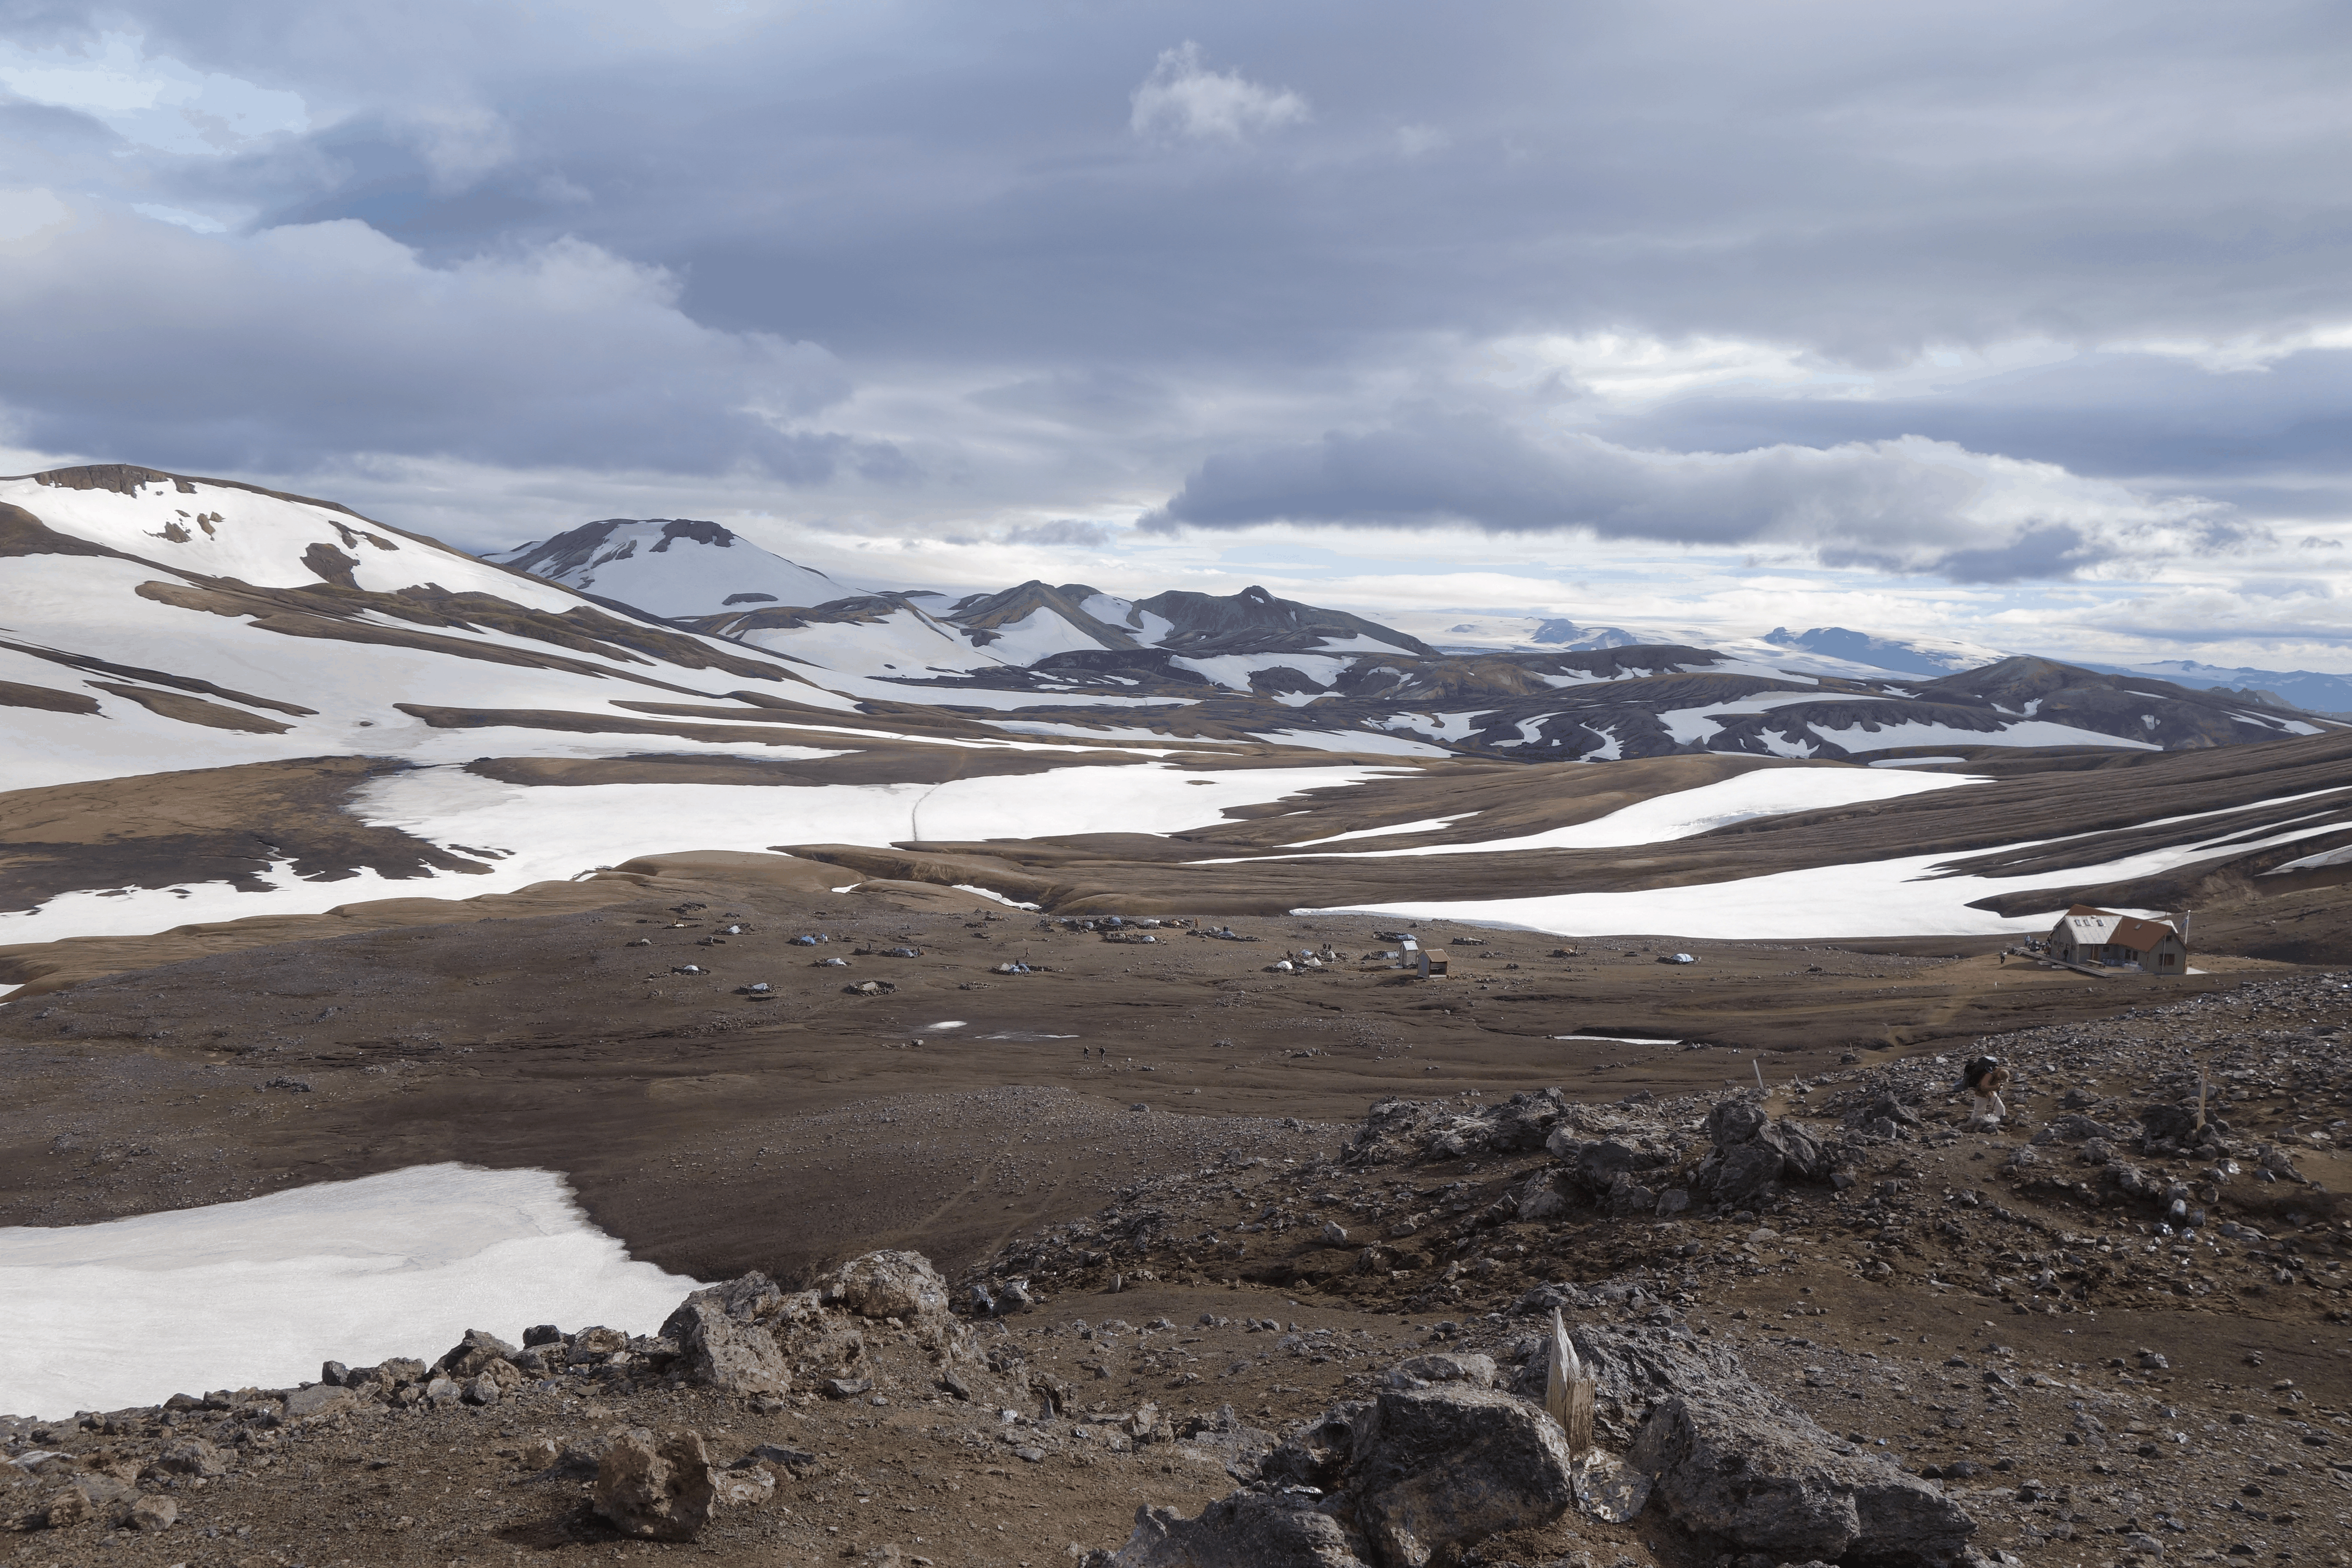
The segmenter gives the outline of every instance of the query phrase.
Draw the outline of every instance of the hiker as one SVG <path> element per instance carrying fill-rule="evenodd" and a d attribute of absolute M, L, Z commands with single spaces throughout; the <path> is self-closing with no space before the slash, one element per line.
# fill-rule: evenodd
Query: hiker
<path fill-rule="evenodd" d="M 1984 1055 L 1973 1059 L 1965 1064 L 1959 1087 L 1975 1096 L 1975 1108 L 1969 1121 L 1969 1126 L 1990 1129 L 1998 1126 L 2008 1111 L 2000 1092 L 2010 1084 L 2011 1074 L 1997 1056 Z"/>

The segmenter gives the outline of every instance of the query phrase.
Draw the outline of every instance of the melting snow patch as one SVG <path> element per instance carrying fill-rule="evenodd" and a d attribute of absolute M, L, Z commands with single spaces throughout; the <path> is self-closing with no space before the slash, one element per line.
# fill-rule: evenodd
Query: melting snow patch
<path fill-rule="evenodd" d="M 1541 849 L 1617 848 L 1677 840 L 1750 819 L 1884 800 L 1983 780 L 1971 776 L 1884 774 L 1858 768 L 1763 768 L 1715 783 L 1653 797 L 1593 820 L 1513 838 L 1396 849 L 1318 852 L 1305 856 L 1259 856 L 1257 861 L 1347 854 L 1359 858 L 1498 852 Z M 1238 863 L 1232 861 L 1202 861 L 1193 864 Z"/>
<path fill-rule="evenodd" d="M 1360 730 L 1330 732 L 1290 729 L 1252 733 L 1255 738 L 1273 744 L 1346 753 L 1443 758 L 1456 755 L 1427 743 Z"/>
<path fill-rule="evenodd" d="M 1282 846 L 1286 848 L 1304 848 L 1311 845 L 1335 842 L 1376 836 L 1426 832 L 1446 828 L 1466 817 L 1475 815 L 1475 811 L 1460 813 L 1451 817 L 1426 820 L 1355 831 Z"/>
<path fill-rule="evenodd" d="M 1990 850 L 1808 867 L 1742 879 L 1631 891 L 1456 902 L 1429 901 L 1292 910 L 1295 916 L 1353 914 L 1506 924 L 1560 935 L 1625 933 L 1668 934 L 1700 939 L 1797 940 L 1927 935 L 2001 935 L 2045 929 L 2057 907 L 2008 917 L 1971 905 L 1976 901 L 2032 888 L 2126 882 L 2162 874 L 2220 851 L 2239 856 L 2341 829 L 2332 821 L 2251 840 L 2231 832 L 2101 862 L 2033 873 L 2031 880 L 1955 873 L 1952 865 L 1990 853 Z M 2141 824 L 2146 829 L 2231 813 L 2231 808 Z M 2020 841 L 2007 849 L 2053 848 L 2068 840 Z"/>
<path fill-rule="evenodd" d="M 1597 1034 L 1572 1034 L 1549 1037 L 1552 1040 L 1571 1041 L 1602 1041 L 1656 1046 L 1680 1044 L 1680 1037 L 1665 1038 L 1628 1037 Z"/>
<path fill-rule="evenodd" d="M 587 1220 L 561 1175 L 544 1170 L 485 1170 L 448 1163 L 285 1191 L 257 1198 L 75 1227 L 0 1228 L 0 1312 L 19 1349 L 0 1364 L 0 1409 L 50 1417 L 159 1403 L 173 1393 L 239 1386 L 288 1387 L 316 1377 L 324 1359 L 362 1366 L 395 1355 L 436 1356 L 475 1327 L 518 1343 L 524 1327 L 551 1321 L 571 1329 L 598 1324 L 649 1334 L 698 1282 L 629 1259 L 623 1246 Z"/>
<path fill-rule="evenodd" d="M 1042 907 L 1034 903 L 1016 901 L 1003 894 L 975 884 L 951 884 L 956 891 L 965 892 L 1021 910 L 1034 912 Z"/>

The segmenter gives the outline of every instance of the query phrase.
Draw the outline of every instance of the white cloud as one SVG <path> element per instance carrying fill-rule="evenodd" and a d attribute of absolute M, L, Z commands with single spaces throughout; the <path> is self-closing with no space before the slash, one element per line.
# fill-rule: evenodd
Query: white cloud
<path fill-rule="evenodd" d="M 1205 68 L 1198 44 L 1190 41 L 1161 53 L 1152 71 L 1131 95 L 1130 130 L 1139 136 L 1172 135 L 1239 143 L 1252 133 L 1305 121 L 1311 117 L 1307 101 L 1295 91 L 1265 88 L 1234 72 L 1217 72 Z"/>

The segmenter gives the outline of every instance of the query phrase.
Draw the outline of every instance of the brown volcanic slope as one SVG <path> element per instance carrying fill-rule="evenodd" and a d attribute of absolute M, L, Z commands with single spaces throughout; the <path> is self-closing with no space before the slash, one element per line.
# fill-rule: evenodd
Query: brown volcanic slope
<path fill-rule="evenodd" d="M 1385 923 L 1367 917 L 1230 921 L 1256 942 L 1227 942 L 1163 928 L 1153 945 L 1115 943 L 916 884 L 845 896 L 808 889 L 806 862 L 686 856 L 585 885 L 629 898 L 593 911 L 469 919 L 244 948 L 104 978 L 1 1009 L 0 1224 L 68 1224 L 446 1159 L 566 1171 L 601 1224 L 665 1267 L 709 1276 L 757 1266 L 787 1272 L 888 1239 L 958 1262 L 1021 1224 L 1090 1207 L 1124 1182 L 1235 1143 L 1321 1148 L 1313 1122 L 1349 1118 L 1382 1095 L 1507 1090 L 1540 1081 L 1608 1097 L 1647 1087 L 1711 1090 L 1749 1078 L 1759 1048 L 1778 1075 L 1833 1065 L 1847 1051 L 1965 1043 L 1981 1032 L 2115 1013 L 2157 988 L 1969 958 L 1870 953 L 1831 945 L 1699 945 L 1700 966 L 1669 968 L 1640 940 L 1554 958 L 1552 939 L 1516 934 L 1458 954 L 1455 979 L 1428 986 L 1356 963 Z M 2227 987 L 2273 966 L 2200 956 L 2211 976 L 2162 985 L 2167 998 Z M 1328 944 L 1350 956 L 1330 973 L 1265 974 L 1282 950 Z M 1711 1042 L 1702 1047 L 1552 1037 L 1580 1033 Z M 871 978 L 896 989 L 869 999 L 841 988 Z M 914 958 L 856 953 L 858 946 L 921 948 Z M 1424 939 L 1441 943 L 1467 927 L 1426 925 Z M 772 1002 L 738 994 L 754 982 L 775 988 Z M 790 943 L 803 932 L 837 938 L 815 948 Z M 1045 972 L 999 976 L 1008 961 Z"/>
<path fill-rule="evenodd" d="M 1951 870 L 2002 877 L 2015 885 L 1978 904 L 2024 915 L 2080 902 L 2198 911 L 2193 945 L 2304 964 L 2352 961 L 2352 867 L 2274 874 L 2276 866 L 2352 841 L 2352 733 L 2195 752 L 2013 760 L 1986 782 L 1858 807 L 1759 819 L 1688 838 L 1621 848 L 1373 858 L 1284 847 L 1341 833 L 1453 816 L 1450 827 L 1356 841 L 1354 848 L 1470 844 L 1590 821 L 1638 801 L 1761 769 L 1821 767 L 1716 755 L 1588 766 L 1402 760 L 1384 777 L 1230 810 L 1223 823 L 1172 834 L 867 846 L 796 845 L 796 885 L 814 890 L 856 877 L 960 907 L 971 899 L 955 885 L 981 886 L 1057 914 L 1277 915 L 1293 909 L 1667 887 L 1920 853 L 1948 855 Z M 474 868 L 467 853 L 357 822 L 341 806 L 380 765 L 364 759 L 315 759 L 0 794 L 0 892 L 17 907 L 69 887 L 165 886 L 199 875 L 250 877 L 278 852 L 303 875 L 330 879 L 364 864 L 393 876 Z M 531 789 L 634 782 L 688 782 L 769 789 L 1029 773 L 1053 764 L 1042 755 L 848 737 L 840 756 L 793 760 L 656 755 L 607 758 L 479 758 L 469 771 Z M 0 983 L 55 984 L 179 957 L 352 929 L 348 915 L 214 923 L 165 935 L 0 947 Z M 1178 753 L 1162 765 L 1209 773 L 1330 758 L 1273 747 Z M 2128 855 L 2195 845 L 2170 872 L 2118 883 L 2085 883 L 2077 869 Z M 2251 849 L 2284 831 L 2323 830 L 2286 844 Z M 1949 951 L 1950 937 L 1928 937 L 1927 951 Z M 1133 758 L 1104 747 L 1089 762 Z M 576 886 L 552 906 L 580 907 Z"/>
<path fill-rule="evenodd" d="M 1370 858 L 1282 847 L 1330 834 L 1475 812 L 1442 830 L 1382 837 L 1369 848 L 1467 843 L 1588 821 L 1670 789 L 1690 788 L 1768 764 L 1730 758 L 1666 758 L 1604 766 L 1454 764 L 1235 812 L 1247 820 L 1162 837 L 1120 835 L 875 848 L 821 845 L 775 845 L 881 877 L 982 886 L 1061 912 L 1276 914 L 1295 909 L 1645 889 L 1717 882 L 1787 870 L 1927 854 L 1948 855 L 1949 872 L 2014 879 L 2015 890 L 1974 902 L 2006 914 L 2025 915 L 2085 902 L 2215 912 L 2291 893 L 2330 906 L 2347 868 L 2266 877 L 2273 866 L 2352 842 L 2352 733 L 2241 747 L 2061 760 L 2058 768 L 1867 805 L 1762 818 L 1678 840 L 1617 848 Z M 2206 844 L 2168 873 L 2117 882 L 2084 882 L 2077 868 Z M 2352 924 L 2336 915 L 2305 923 L 2297 950 L 2312 957 L 2352 957 Z M 2270 848 L 2258 847 L 2278 832 L 2315 828 L 2326 831 Z"/>

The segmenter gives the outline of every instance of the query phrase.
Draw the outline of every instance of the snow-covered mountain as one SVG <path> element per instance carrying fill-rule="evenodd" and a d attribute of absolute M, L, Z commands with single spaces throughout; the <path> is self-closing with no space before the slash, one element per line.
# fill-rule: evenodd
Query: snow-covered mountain
<path fill-rule="evenodd" d="M 774 604 L 806 607 L 843 598 L 856 591 L 823 573 L 773 554 L 712 521 L 680 518 L 608 518 L 569 529 L 550 538 L 485 555 L 486 559 L 666 618 L 709 615 L 736 605 Z"/>
<path fill-rule="evenodd" d="M 1561 646 L 1572 652 L 1641 645 L 1644 639 L 1623 628 L 1586 626 L 1567 619 L 1547 619 L 1537 627 L 1530 640 L 1537 644 Z"/>
<path fill-rule="evenodd" d="M 2148 675 L 2194 689 L 2238 689 L 2267 695 L 2291 707 L 2340 716 L 2352 716 L 2352 676 L 2308 671 L 2285 672 L 2250 667 L 2221 667 L 2181 659 L 2129 666 L 2088 664 L 2085 667 L 2108 673 Z"/>
<path fill-rule="evenodd" d="M 1990 664 L 2009 656 L 2001 651 L 1957 640 L 1925 637 L 1891 637 L 1839 627 L 1816 627 L 1798 634 L 1780 626 L 1763 636 L 1760 641 L 1787 650 L 1828 657 L 1895 673 L 1935 677 Z"/>
<path fill-rule="evenodd" d="M 1192 732 L 1260 737 L 1276 734 L 1334 747 L 1378 743 L 1534 760 L 1605 760 L 1694 751 L 1912 763 L 1968 758 L 1984 747 L 2155 749 L 2230 744 L 2315 732 L 2322 725 L 2234 692 L 2221 695 L 2023 658 L 1953 639 L 1886 637 L 1833 626 L 1730 640 L 1679 641 L 1561 619 L 1510 618 L 1449 628 L 1475 641 L 1441 650 L 1407 632 L 1353 613 L 1283 599 L 1257 586 L 1226 597 L 1178 591 L 1129 600 L 1083 584 L 1034 581 L 956 600 L 908 592 L 845 595 L 815 603 L 748 602 L 673 618 L 679 625 L 784 657 L 811 680 L 845 696 L 1003 713 L 1003 724 L 1071 726 L 1087 706 L 1130 727 L 1140 708 L 1178 709 Z M 698 564 L 725 548 L 795 568 L 741 541 L 713 547 L 700 532 L 603 523 L 498 559 L 614 589 L 613 573 L 680 551 Z M 677 576 L 682 599 L 696 581 L 709 603 L 712 578 Z M 1955 681 L 1962 672 L 1995 670 L 1990 684 Z M 1031 706 L 1064 710 L 1050 721 L 1017 715 Z M 637 557 L 620 552 L 656 538 Z"/>
<path fill-rule="evenodd" d="M 1542 760 L 1599 760 L 1696 752 L 1906 761 L 2025 746 L 2143 750 L 2223 745 L 2313 733 L 2326 725 L 2230 694 L 2023 659 L 1931 681 L 1790 669 L 1770 643 L 1730 651 L 1670 643 L 1589 650 L 1449 654 L 1381 622 L 1250 589 L 1229 596 L 1175 591 L 1135 599 L 1038 580 L 953 601 L 908 593 L 838 596 L 814 605 L 756 604 L 668 621 L 359 517 L 332 504 L 225 482 L 112 465 L 0 480 L 0 552 L 11 559 L 0 677 L 18 786 L 152 771 L 159 756 L 184 768 L 299 757 L 611 756 L 651 745 L 755 751 L 796 740 L 772 727 L 860 711 L 934 735 L 1176 733 L 1313 746 Z M 800 571 L 764 552 L 650 523 L 605 527 L 597 547 L 540 554 L 540 566 L 594 579 L 679 556 L 699 571 L 722 556 Z"/>
<path fill-rule="evenodd" d="M 1039 581 L 969 598 L 875 592 L 670 620 L 378 523 L 330 502 L 129 465 L 93 465 L 0 481 L 0 717 L 11 853 L 0 862 L 0 939 L 147 931 L 236 914 L 313 912 L 435 883 L 441 894 L 496 893 L 679 846 L 724 850 L 1192 831 L 1307 792 L 1444 771 L 1449 758 L 1550 763 L 1711 755 L 1772 770 L 1790 759 L 1917 764 L 1964 760 L 1974 772 L 2035 748 L 2064 748 L 2061 763 L 2311 736 L 2331 725 L 2229 693 L 2020 658 L 1927 681 L 1768 643 L 1446 653 L 1382 622 L 1267 593 L 1118 595 Z M 738 549 L 671 534 L 672 549 L 705 561 Z M 1553 772 L 1525 786 L 1541 795 L 1563 787 Z"/>
<path fill-rule="evenodd" d="M 835 689 L 880 695 L 864 682 L 953 684 L 967 688 L 962 696 L 926 693 L 928 700 L 971 703 L 985 689 L 1044 693 L 1099 688 L 1105 696 L 1165 685 L 1243 694 L 1325 690 L 1335 675 L 1362 658 L 1435 659 L 1443 656 L 1418 639 L 1359 616 L 1279 598 L 1256 586 L 1226 597 L 1176 591 L 1131 601 L 1078 583 L 1055 586 L 1035 580 L 996 593 L 971 595 L 945 606 L 911 594 L 863 595 L 806 609 L 743 609 L 683 622 L 699 631 L 739 640 L 834 673 Z"/>
<path fill-rule="evenodd" d="M 481 728 L 506 729 L 499 746 L 578 754 L 598 746 L 576 715 L 589 709 L 605 725 L 626 725 L 618 702 L 706 702 L 744 687 L 814 710 L 845 711 L 852 705 L 750 650 L 593 602 L 572 590 L 365 518 L 334 504 L 237 484 L 112 464 L 0 479 L 0 558 L 6 558 L 5 614 L 0 614 L 0 694 L 12 787 L 295 758 L 356 755 L 470 758 L 490 748 Z M 534 728 L 530 716 L 558 713 L 570 730 Z"/>

